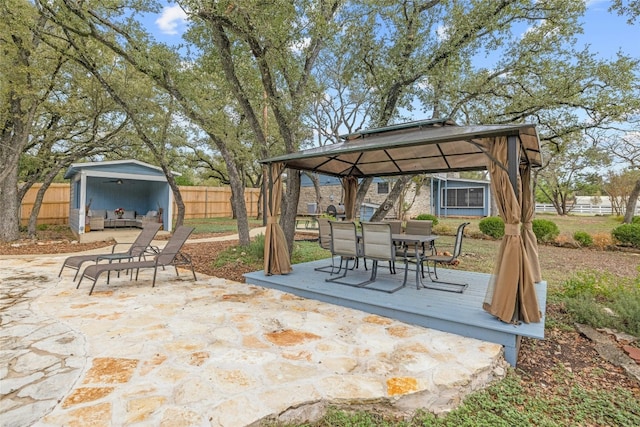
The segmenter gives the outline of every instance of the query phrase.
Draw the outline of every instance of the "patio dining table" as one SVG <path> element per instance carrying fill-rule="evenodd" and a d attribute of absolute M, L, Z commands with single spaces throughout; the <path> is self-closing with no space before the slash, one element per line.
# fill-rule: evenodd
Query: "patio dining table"
<path fill-rule="evenodd" d="M 421 268 L 419 267 L 423 260 L 425 252 L 427 249 L 427 244 L 432 251 L 435 247 L 435 241 L 438 236 L 434 235 L 423 235 L 413 234 L 395 233 L 391 235 L 395 243 L 400 243 L 407 248 L 413 245 L 415 249 L 416 275 L 416 289 L 425 288 L 429 288 L 429 286 L 423 283 L 421 273 Z M 408 262 L 407 257 L 408 253 L 405 252 L 405 262 Z"/>

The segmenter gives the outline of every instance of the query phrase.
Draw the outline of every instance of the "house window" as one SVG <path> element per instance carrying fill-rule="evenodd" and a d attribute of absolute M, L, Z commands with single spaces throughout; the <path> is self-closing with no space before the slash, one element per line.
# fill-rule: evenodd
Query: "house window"
<path fill-rule="evenodd" d="M 387 182 L 381 182 L 377 183 L 377 193 L 380 194 L 388 194 L 389 192 L 389 183 Z"/>
<path fill-rule="evenodd" d="M 441 206 L 451 208 L 480 208 L 484 207 L 484 187 L 473 187 L 471 188 L 455 188 L 443 189 L 442 192 Z"/>

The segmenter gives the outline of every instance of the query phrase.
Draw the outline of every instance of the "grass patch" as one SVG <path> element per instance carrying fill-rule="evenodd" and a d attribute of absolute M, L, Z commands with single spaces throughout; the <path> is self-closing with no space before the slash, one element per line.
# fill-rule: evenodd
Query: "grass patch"
<path fill-rule="evenodd" d="M 222 267 L 226 265 L 237 265 L 239 264 L 251 266 L 256 270 L 263 270 L 264 262 L 264 255 L 265 236 L 261 234 L 254 237 L 249 245 L 244 247 L 238 246 L 230 247 L 218 254 L 214 263 L 214 267 Z M 293 264 L 303 263 L 330 257 L 330 252 L 321 248 L 317 242 L 305 241 L 295 241 L 293 253 L 291 256 Z"/>
<path fill-rule="evenodd" d="M 237 233 L 237 220 L 230 218 L 199 218 L 195 219 L 186 219 L 183 224 L 190 226 L 195 227 L 193 234 L 216 233 Z M 249 227 L 254 228 L 262 226 L 262 220 L 249 219 Z"/>

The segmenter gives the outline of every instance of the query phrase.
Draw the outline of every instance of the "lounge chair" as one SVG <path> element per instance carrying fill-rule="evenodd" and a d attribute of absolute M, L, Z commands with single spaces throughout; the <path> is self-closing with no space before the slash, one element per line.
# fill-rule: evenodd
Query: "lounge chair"
<path fill-rule="evenodd" d="M 133 243 L 117 243 L 113 245 L 109 254 L 100 254 L 77 255 L 66 258 L 57 277 L 60 277 L 65 267 L 77 270 L 73 279 L 75 281 L 83 263 L 88 262 L 94 262 L 99 258 L 103 260 L 115 260 L 119 258 L 138 258 L 146 253 L 156 253 L 160 250 L 156 247 L 151 246 L 151 242 L 156 235 L 162 224 L 158 223 L 147 223 Z M 130 244 L 129 249 L 125 252 L 116 252 L 117 247 L 125 244 Z"/>
<path fill-rule="evenodd" d="M 100 264 L 98 259 L 95 264 L 85 268 L 76 288 L 79 288 L 80 284 L 85 277 L 93 279 L 93 283 L 89 295 L 91 295 L 98 279 L 100 275 L 104 272 L 130 270 L 133 277 L 133 270 L 136 270 L 136 281 L 140 269 L 151 268 L 154 270 L 152 287 L 155 287 L 156 276 L 158 267 L 162 267 L 173 265 L 179 277 L 178 265 L 190 266 L 195 281 L 197 280 L 192 261 L 188 255 L 180 252 L 184 244 L 194 229 L 193 227 L 180 226 L 175 231 L 163 249 L 159 253 L 155 254 L 153 260 L 137 259 L 131 257 L 129 261 L 121 260 L 117 263 Z M 109 283 L 109 276 L 106 281 Z"/>

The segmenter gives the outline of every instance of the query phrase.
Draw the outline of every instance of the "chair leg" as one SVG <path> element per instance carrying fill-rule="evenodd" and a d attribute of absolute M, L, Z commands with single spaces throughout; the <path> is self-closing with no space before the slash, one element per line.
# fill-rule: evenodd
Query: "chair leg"
<path fill-rule="evenodd" d="M 154 273 L 153 277 L 152 288 L 155 287 L 155 284 L 157 272 L 157 268 L 158 267 L 154 268 Z M 176 269 L 177 271 L 177 268 Z"/>

